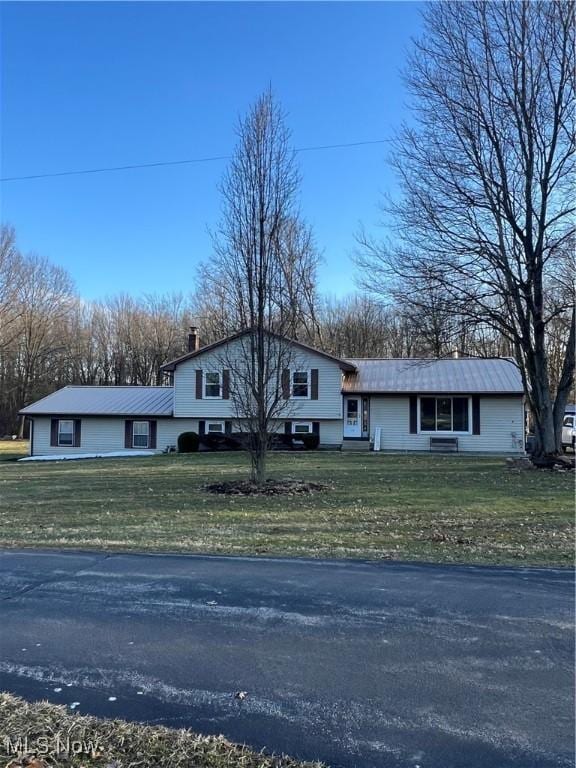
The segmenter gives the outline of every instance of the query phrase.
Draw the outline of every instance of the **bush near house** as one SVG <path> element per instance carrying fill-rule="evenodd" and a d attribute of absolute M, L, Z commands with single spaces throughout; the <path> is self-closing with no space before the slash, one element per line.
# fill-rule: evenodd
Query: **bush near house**
<path fill-rule="evenodd" d="M 306 434 L 301 436 L 302 441 L 303 445 L 306 450 L 312 450 L 317 449 L 319 445 L 320 439 L 318 434 Z"/>
<path fill-rule="evenodd" d="M 199 437 L 197 433 L 191 431 L 180 434 L 178 438 L 178 453 L 188 453 L 197 452 L 199 448 Z"/>
<path fill-rule="evenodd" d="M 248 450 L 248 445 L 253 436 L 249 432 L 243 433 L 238 432 L 230 435 L 215 433 L 197 436 L 201 449 L 209 451 L 221 451 Z M 312 450 L 319 447 L 319 434 L 298 434 L 270 433 L 269 438 L 269 445 L 271 450 Z M 178 449 L 180 453 L 190 452 Z M 183 433 L 187 435 L 196 433 Z"/>

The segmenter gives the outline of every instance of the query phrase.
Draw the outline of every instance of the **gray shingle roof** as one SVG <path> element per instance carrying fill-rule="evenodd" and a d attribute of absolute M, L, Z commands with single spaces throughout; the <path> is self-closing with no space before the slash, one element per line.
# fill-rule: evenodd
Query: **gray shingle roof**
<path fill-rule="evenodd" d="M 123 416 L 171 416 L 173 412 L 173 387 L 123 386 L 67 386 L 21 410 L 20 413 L 27 415 L 100 415 Z"/>
<path fill-rule="evenodd" d="M 342 391 L 350 393 L 356 392 L 369 393 L 488 393 L 523 394 L 523 387 L 520 372 L 515 362 L 508 358 L 492 359 L 464 358 L 450 359 L 348 359 L 358 370 L 358 374 L 346 374 Z"/>

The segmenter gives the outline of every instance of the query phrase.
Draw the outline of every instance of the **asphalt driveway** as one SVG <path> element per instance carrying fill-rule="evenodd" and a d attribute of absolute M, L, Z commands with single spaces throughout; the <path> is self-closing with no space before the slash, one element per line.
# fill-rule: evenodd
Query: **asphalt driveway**
<path fill-rule="evenodd" d="M 334 767 L 385 768 L 544 768 L 573 765 L 573 574 L 561 570 L 495 568 L 333 561 L 6 551 L 0 553 L 0 689 L 66 704 L 79 701 L 78 711 L 191 728 L 306 759 L 321 758 Z M 244 701 L 234 697 L 236 691 L 247 691 Z"/>

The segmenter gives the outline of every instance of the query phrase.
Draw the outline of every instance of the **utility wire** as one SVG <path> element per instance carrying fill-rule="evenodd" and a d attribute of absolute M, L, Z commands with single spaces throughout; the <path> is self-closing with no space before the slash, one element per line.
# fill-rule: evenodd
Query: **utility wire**
<path fill-rule="evenodd" d="M 197 164 L 231 159 L 231 155 L 220 155 L 220 156 L 159 162 L 134 164 L 119 166 L 67 171 L 0 178 L 0 182 L 5 182 L 80 175 L 110 172 L 146 168 L 192 164 Z M 343 148 L 349 148 L 387 143 L 391 139 L 382 139 L 380 140 L 364 141 L 327 145 L 322 145 L 297 148 L 293 151 L 296 153 Z"/>

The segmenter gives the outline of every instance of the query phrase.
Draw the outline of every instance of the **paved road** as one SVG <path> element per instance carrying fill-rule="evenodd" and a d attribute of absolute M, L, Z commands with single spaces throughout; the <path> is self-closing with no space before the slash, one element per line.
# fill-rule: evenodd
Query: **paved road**
<path fill-rule="evenodd" d="M 572 688 L 573 632 L 573 576 L 558 570 L 451 567 L 408 564 L 203 557 L 8 552 L 0 552 L 0 689 L 61 703 L 80 702 L 79 711 L 193 728 L 308 759 L 319 758 L 341 768 L 544 768 L 573 765 Z M 249 693 L 243 702 L 233 697 L 238 689 Z"/>

